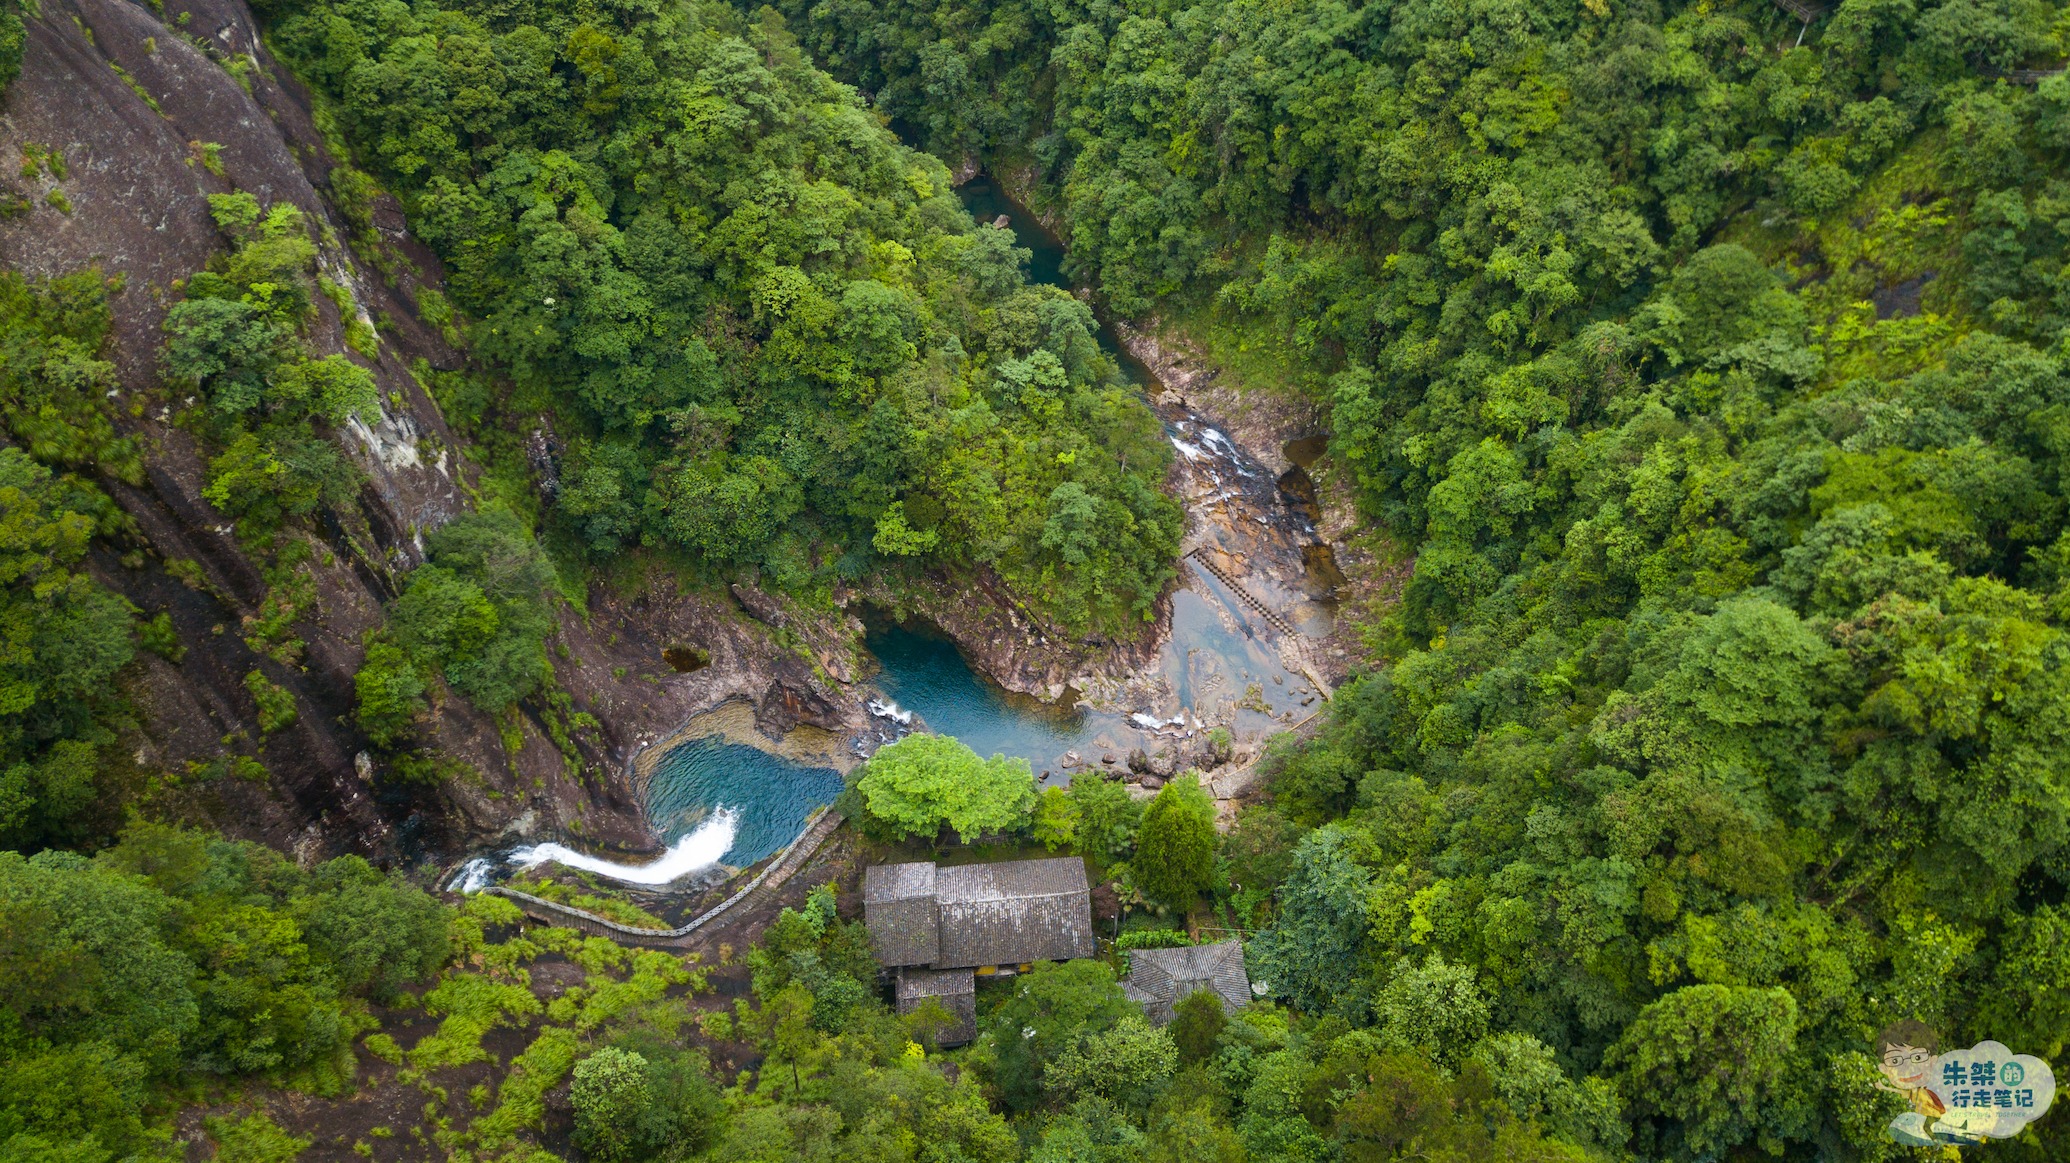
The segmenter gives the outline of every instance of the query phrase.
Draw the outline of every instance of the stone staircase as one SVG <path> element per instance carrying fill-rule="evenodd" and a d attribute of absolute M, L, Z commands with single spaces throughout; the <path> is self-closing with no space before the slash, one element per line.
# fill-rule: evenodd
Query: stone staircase
<path fill-rule="evenodd" d="M 1188 552 L 1188 556 L 1218 579 L 1244 604 L 1263 618 L 1266 622 L 1285 635 L 1292 636 L 1298 632 L 1287 619 L 1254 595 L 1235 578 L 1215 563 L 1202 549 L 1197 548 Z"/>

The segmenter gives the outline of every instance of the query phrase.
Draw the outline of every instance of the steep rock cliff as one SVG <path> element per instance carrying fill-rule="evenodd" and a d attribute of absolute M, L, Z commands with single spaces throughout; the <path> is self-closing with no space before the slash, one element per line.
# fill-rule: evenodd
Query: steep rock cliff
<path fill-rule="evenodd" d="M 167 810 L 312 857 L 353 850 L 381 859 L 445 856 L 496 835 L 558 835 L 605 847 L 651 847 L 628 764 L 634 751 L 729 696 L 814 710 L 825 727 L 848 725 L 859 713 L 726 595 L 685 592 L 666 580 L 627 596 L 599 595 L 588 610 L 563 609 L 555 653 L 561 685 L 598 726 L 574 733 L 574 758 L 554 745 L 536 707 L 501 725 L 456 697 L 440 702 L 427 741 L 450 762 L 436 786 L 398 781 L 378 764 L 353 720 L 353 675 L 401 575 L 423 560 L 423 534 L 471 507 L 475 469 L 411 367 L 453 370 L 466 361 L 417 310 L 421 291 L 439 288 L 438 260 L 410 237 L 394 200 L 341 184 L 307 94 L 269 55 L 243 0 L 172 0 L 161 11 L 118 0 L 47 0 L 30 19 L 22 72 L 0 104 L 0 156 L 17 157 L 30 145 L 60 153 L 64 174 L 4 179 L 28 210 L 0 223 L 0 263 L 35 277 L 95 268 L 116 281 L 108 351 L 122 378 L 116 423 L 144 449 L 147 478 L 139 488 L 105 475 L 99 482 L 135 524 L 133 539 L 97 551 L 95 573 L 148 615 L 167 612 L 184 648 L 177 664 L 144 652 L 124 678 L 135 712 L 128 782 L 156 790 Z M 252 651 L 239 631 L 257 617 L 268 588 L 256 563 L 201 493 L 207 454 L 175 420 L 184 404 L 160 374 L 161 325 L 177 286 L 227 244 L 211 217 L 208 194 L 248 191 L 263 205 L 290 201 L 321 228 L 320 269 L 350 293 L 349 311 L 379 335 L 378 359 L 352 358 L 373 370 L 383 397 L 380 421 L 336 433 L 365 476 L 356 505 L 325 513 L 313 535 L 313 604 L 300 610 L 292 631 L 308 644 L 298 665 L 283 665 Z M 268 735 L 242 678 L 256 668 L 295 697 L 297 721 Z M 307 337 L 313 355 L 349 352 L 341 307 L 322 297 Z M 266 780 L 191 777 L 232 753 L 256 756 L 270 773 Z M 670 653 L 716 663 L 684 674 L 663 657 Z"/>

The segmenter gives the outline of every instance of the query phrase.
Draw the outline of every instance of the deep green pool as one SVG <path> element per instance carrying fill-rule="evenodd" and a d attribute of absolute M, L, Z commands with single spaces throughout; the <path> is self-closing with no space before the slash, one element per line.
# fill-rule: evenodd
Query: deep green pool
<path fill-rule="evenodd" d="M 799 832 L 812 811 L 839 795 L 843 780 L 831 769 L 804 766 L 752 747 L 712 737 L 679 744 L 659 761 L 648 784 L 650 818 L 670 852 L 641 869 L 616 866 L 551 844 L 526 851 L 648 885 L 721 864 L 743 867 L 779 849 Z M 866 633 L 866 646 L 883 667 L 876 683 L 901 710 L 913 712 L 933 732 L 956 736 L 980 754 L 1025 758 L 1038 776 L 1061 781 L 1065 754 L 1074 751 L 1089 763 L 1139 744 L 1127 713 L 1099 713 L 1077 708 L 1069 692 L 1058 706 L 1011 694 L 977 675 L 948 638 L 922 628 L 877 623 Z M 1228 696 L 1254 686 L 1283 715 L 1300 681 L 1266 645 L 1244 630 L 1244 615 L 1219 581 L 1203 572 L 1201 589 L 1179 589 L 1172 597 L 1172 635 L 1158 663 L 1174 704 L 1128 709 L 1164 720 L 1221 698 L 1220 722 L 1245 733 L 1268 732 L 1284 725 L 1277 716 L 1228 706 Z M 989 179 L 981 176 L 959 190 L 980 225 L 1005 214 L 1020 246 L 1031 251 L 1028 272 L 1033 281 L 1068 287 L 1062 271 L 1064 247 Z M 1132 378 L 1147 383 L 1147 373 L 1126 356 L 1104 324 L 1098 338 Z M 1225 609 L 1236 613 L 1233 631 Z"/>

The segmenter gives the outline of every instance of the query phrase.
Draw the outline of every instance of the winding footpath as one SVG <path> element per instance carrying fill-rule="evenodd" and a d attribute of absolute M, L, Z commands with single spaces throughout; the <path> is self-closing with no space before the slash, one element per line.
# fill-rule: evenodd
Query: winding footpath
<path fill-rule="evenodd" d="M 663 948 L 685 948 L 694 934 L 724 915 L 761 888 L 777 889 L 802 867 L 844 821 L 842 814 L 829 808 L 820 812 L 791 844 L 746 885 L 704 913 L 681 926 L 663 930 L 639 928 L 612 921 L 597 914 L 500 885 L 486 887 L 482 891 L 512 899 L 529 915 L 553 925 L 570 927 L 630 945 Z"/>

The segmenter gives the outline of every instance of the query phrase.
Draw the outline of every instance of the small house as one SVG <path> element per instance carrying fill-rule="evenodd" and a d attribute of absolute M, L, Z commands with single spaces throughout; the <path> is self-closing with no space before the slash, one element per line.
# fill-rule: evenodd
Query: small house
<path fill-rule="evenodd" d="M 939 1045 L 957 1045 L 969 1042 L 975 1035 L 976 1004 L 974 975 L 971 969 L 936 970 L 914 967 L 900 967 L 895 972 L 895 996 L 897 1012 L 903 1015 L 918 1011 L 930 998 L 939 1003 L 951 1019 L 950 1024 L 940 1029 L 935 1036 Z"/>
<path fill-rule="evenodd" d="M 1136 950 L 1130 953 L 1130 974 L 1121 982 L 1125 995 L 1142 1006 L 1152 1022 L 1161 1026 L 1173 1020 L 1175 1004 L 1194 993 L 1207 991 L 1220 999 L 1225 1009 L 1238 1008 L 1252 1000 L 1241 942 L 1230 940 L 1202 946 Z"/>
<path fill-rule="evenodd" d="M 1023 971 L 1036 961 L 1094 957 L 1097 951 L 1091 913 L 1090 886 L 1082 859 L 1071 857 L 942 867 L 930 862 L 874 866 L 865 871 L 863 890 L 865 919 L 881 962 L 895 971 L 898 1011 L 911 1014 L 931 996 L 960 1021 L 939 1037 L 944 1045 L 970 1040 L 975 1031 L 974 977 Z"/>

